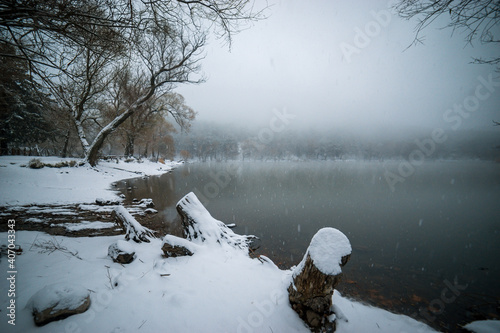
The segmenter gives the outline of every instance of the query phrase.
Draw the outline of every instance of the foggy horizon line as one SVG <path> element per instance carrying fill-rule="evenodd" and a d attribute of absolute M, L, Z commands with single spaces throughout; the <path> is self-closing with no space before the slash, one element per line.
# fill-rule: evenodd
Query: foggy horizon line
<path fill-rule="evenodd" d="M 295 124 L 291 123 L 275 134 L 295 132 L 299 134 L 310 134 L 314 132 L 321 135 L 328 134 L 332 135 L 337 134 L 349 136 L 375 136 L 379 137 L 390 136 L 395 136 L 410 137 L 425 135 L 431 135 L 432 130 L 439 129 L 454 136 L 466 135 L 483 133 L 489 135 L 495 132 L 499 134 L 499 145 L 500 143 L 500 126 L 496 125 L 493 118 L 490 123 L 486 123 L 482 126 L 463 126 L 456 129 L 447 127 L 442 124 L 434 125 L 426 124 L 404 125 L 400 124 L 393 126 L 389 124 L 369 126 L 365 124 L 361 124 L 357 127 L 340 124 Z M 225 132 L 239 132 L 256 133 L 270 127 L 269 122 L 263 121 L 250 123 L 243 121 L 214 119 L 194 119 L 189 131 L 177 134 L 189 135 L 198 131 L 221 130 Z"/>

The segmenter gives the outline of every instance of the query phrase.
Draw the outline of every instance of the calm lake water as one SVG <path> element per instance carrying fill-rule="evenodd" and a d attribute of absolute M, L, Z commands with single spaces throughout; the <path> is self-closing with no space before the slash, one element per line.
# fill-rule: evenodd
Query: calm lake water
<path fill-rule="evenodd" d="M 346 295 L 401 313 L 411 315 L 436 327 L 450 331 L 458 330 L 457 325 L 476 319 L 493 319 L 500 314 L 500 165 L 492 162 L 474 161 L 431 161 L 417 167 L 414 173 L 391 188 L 385 177 L 385 171 L 397 172 L 400 162 L 344 161 L 315 162 L 244 162 L 194 163 L 186 164 L 163 176 L 129 180 L 119 185 L 129 200 L 152 197 L 160 213 L 156 217 L 163 221 L 165 232 L 180 234 L 180 221 L 175 210 L 176 202 L 188 192 L 194 191 L 214 217 L 226 223 L 236 223 L 235 233 L 257 235 L 261 240 L 260 254 L 265 254 L 282 267 L 289 267 L 299 263 L 315 231 L 327 226 L 339 229 L 350 239 L 353 249 L 351 260 L 344 268 L 344 279 L 338 289 Z"/>

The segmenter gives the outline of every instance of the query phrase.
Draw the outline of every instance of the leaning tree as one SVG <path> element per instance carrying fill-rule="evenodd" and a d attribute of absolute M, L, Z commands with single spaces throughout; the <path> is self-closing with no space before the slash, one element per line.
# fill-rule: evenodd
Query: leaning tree
<path fill-rule="evenodd" d="M 133 156 L 136 140 L 149 142 L 153 143 L 157 133 L 171 133 L 176 132 L 175 127 L 168 121 L 170 117 L 179 125 L 182 131 L 186 131 L 190 128 L 191 122 L 195 117 L 196 114 L 193 109 L 186 105 L 183 97 L 177 93 L 168 91 L 162 95 L 158 92 L 140 107 L 136 108 L 134 112 L 118 129 L 116 133 L 124 148 L 124 156 Z M 104 112 L 104 116 L 105 122 L 113 120 L 123 109 L 128 108 L 141 96 L 145 94 L 148 87 L 147 77 L 138 73 L 124 70 L 112 76 L 116 78 L 109 86 L 109 98 L 104 100 L 98 108 Z M 163 138 L 167 141 L 171 140 L 171 135 L 169 134 Z M 148 144 L 146 144 L 146 148 L 143 156 L 147 156 Z"/>
<path fill-rule="evenodd" d="M 18 51 L 13 55 L 26 61 L 33 80 L 42 86 L 58 104 L 58 108 L 69 115 L 80 140 L 87 162 L 91 165 L 96 165 L 99 151 L 108 136 L 153 97 L 163 95 L 182 83 L 198 83 L 203 80 L 199 77 L 193 77 L 199 70 L 207 35 L 212 32 L 230 43 L 233 34 L 237 32 L 246 24 L 261 17 L 262 11 L 255 10 L 251 0 L 172 0 L 157 1 L 141 0 L 136 1 L 122 0 L 0 0 L 0 44 L 12 46 Z M 146 79 L 147 83 L 141 95 L 132 103 L 122 108 L 111 121 L 105 123 L 98 107 L 109 93 L 109 86 L 113 79 L 113 74 L 131 68 Z M 1 57 L 12 57 L 12 54 L 0 54 Z"/>

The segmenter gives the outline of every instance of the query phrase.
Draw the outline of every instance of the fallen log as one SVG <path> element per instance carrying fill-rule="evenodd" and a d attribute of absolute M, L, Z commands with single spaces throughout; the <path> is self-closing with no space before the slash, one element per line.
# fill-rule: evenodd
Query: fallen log
<path fill-rule="evenodd" d="M 224 223 L 212 217 L 208 211 L 193 192 L 190 192 L 177 203 L 176 208 L 181 218 L 185 236 L 188 240 L 198 244 L 212 244 L 216 243 L 222 245 L 226 244 L 234 248 L 249 251 L 250 245 L 258 237 L 250 235 L 239 235 L 235 233 Z"/>
<path fill-rule="evenodd" d="M 150 243 L 149 237 L 154 237 L 154 231 L 143 226 L 132 216 L 124 206 L 118 206 L 114 208 L 112 214 L 113 216 L 126 233 L 124 239 L 129 240 L 131 239 L 137 243 L 144 242 Z"/>
<path fill-rule="evenodd" d="M 343 233 L 333 228 L 323 228 L 314 235 L 308 248 L 302 260 L 292 273 L 293 280 L 288 289 L 290 303 L 292 307 L 299 315 L 311 328 L 314 332 L 335 331 L 335 323 L 330 321 L 328 317 L 332 314 L 332 298 L 334 289 L 340 282 L 342 275 L 341 267 L 345 265 L 349 260 L 352 249 L 349 241 Z"/>

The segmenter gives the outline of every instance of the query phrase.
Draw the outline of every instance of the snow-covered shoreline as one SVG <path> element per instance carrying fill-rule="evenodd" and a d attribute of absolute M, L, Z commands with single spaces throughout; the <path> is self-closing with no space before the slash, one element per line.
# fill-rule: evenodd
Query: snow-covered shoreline
<path fill-rule="evenodd" d="M 30 160 L 38 157 L 20 156 L 0 156 L 0 186 L 2 190 L 0 194 L 0 206 L 39 204 L 39 205 L 48 204 L 52 205 L 61 204 L 84 203 L 94 203 L 97 197 L 106 200 L 115 200 L 119 199 L 116 192 L 112 191 L 112 184 L 121 180 L 137 177 L 159 175 L 168 172 L 181 163 L 175 162 L 157 163 L 145 160 L 140 163 L 134 162 L 128 163 L 122 160 L 118 161 L 102 161 L 94 168 L 87 166 L 74 167 L 31 169 L 20 166 L 27 165 Z M 63 161 L 71 161 L 76 159 L 52 157 L 39 157 L 42 162 L 54 164 Z"/>
<path fill-rule="evenodd" d="M 149 243 L 133 244 L 138 259 L 126 266 L 114 262 L 106 255 L 108 246 L 124 236 L 81 238 L 71 238 L 28 231 L 17 231 L 16 243 L 24 252 L 16 257 L 17 272 L 16 289 L 16 326 L 9 325 L 4 317 L 0 322 L 0 332 L 63 332 L 67 331 L 96 332 L 133 332 L 137 331 L 152 332 L 166 331 L 173 332 L 305 332 L 309 331 L 289 305 L 286 291 L 292 271 L 282 271 L 271 263 L 251 259 L 240 251 L 227 251 L 227 248 L 208 247 L 191 257 L 165 258 L 161 257 L 161 240 L 156 239 Z M 32 296 L 45 286 L 56 283 L 81 285 L 91 291 L 91 306 L 87 312 L 39 327 L 35 326 L 30 310 L 25 308 Z M 410 318 L 348 300 L 335 291 L 333 300 L 336 307 L 341 309 L 343 316 L 339 318 L 337 332 L 368 332 L 378 330 L 385 332 L 434 332 L 430 328 Z M 1 309 L 7 308 L 8 283 L 1 283 L 0 290 L 2 294 Z M 44 246 L 50 246 L 50 242 L 62 245 L 67 251 L 56 250 L 52 254 L 44 250 Z M 2 257 L 0 269 L 7 272 L 7 261 Z M 7 233 L 1 233 L 0 238 L 3 244 L 7 237 Z"/>
<path fill-rule="evenodd" d="M 0 332 L 134 332 L 138 331 L 149 332 L 167 331 L 176 332 L 310 332 L 290 306 L 287 291 L 293 270 L 281 270 L 269 260 L 261 261 L 252 259 L 240 251 L 231 251 L 226 248 L 209 246 L 189 257 L 164 258 L 161 251 L 162 239 L 154 239 L 149 243 L 130 243 L 135 249 L 137 260 L 125 266 L 114 262 L 107 256 L 108 246 L 124 236 L 80 237 L 52 236 L 42 232 L 17 230 L 14 243 L 24 250 L 15 257 L 16 279 L 16 326 L 10 325 L 6 316 L 0 320 Z M 31 169 L 19 166 L 27 163 L 32 157 L 0 157 L 0 183 L 3 189 L 0 198 L 0 206 L 39 204 L 89 203 L 98 198 L 117 200 L 116 193 L 111 190 L 111 183 L 139 176 L 162 174 L 172 169 L 176 164 L 103 162 L 97 167 Z M 431 327 L 406 316 L 396 314 L 344 298 L 335 290 L 333 302 L 337 315 L 337 332 L 435 332 Z M 87 312 L 39 327 L 35 326 L 32 315 L 26 307 L 31 297 L 44 287 L 55 283 L 80 285 L 90 290 L 91 305 Z M 2 312 L 9 304 L 9 284 L 4 281 L 0 286 Z M 7 257 L 1 256 L 0 268 L 4 272 L 9 271 Z M 1 232 L 0 244 L 8 244 L 8 232 Z M 45 163 L 57 163 L 61 158 L 41 158 Z"/>

